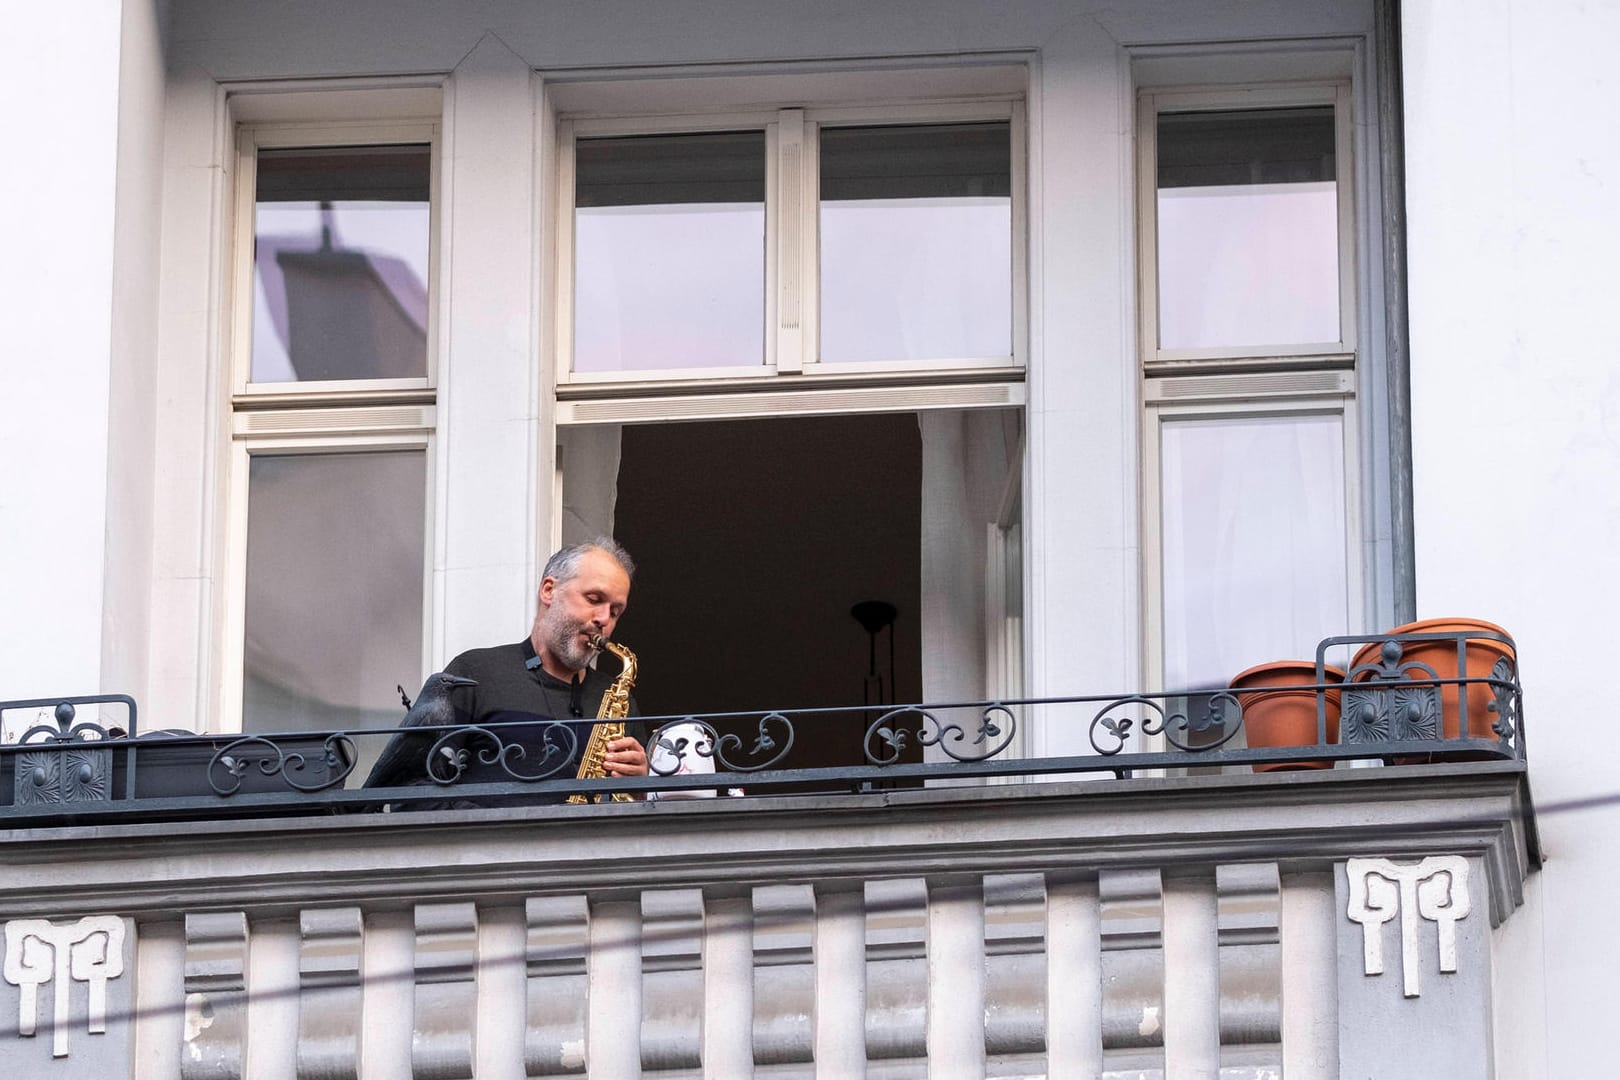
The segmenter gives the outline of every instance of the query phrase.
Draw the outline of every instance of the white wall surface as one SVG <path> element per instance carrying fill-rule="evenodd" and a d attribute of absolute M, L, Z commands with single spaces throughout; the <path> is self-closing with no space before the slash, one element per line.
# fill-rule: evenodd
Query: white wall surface
<path fill-rule="evenodd" d="M 179 55 L 202 63 L 218 79 L 441 71 L 453 69 L 488 30 L 537 68 L 558 68 L 852 56 L 917 55 L 1041 47 L 1058 35 L 1100 36 L 1121 45 L 1208 40 L 1259 40 L 1367 32 L 1371 24 L 1372 3 L 1359 0 L 1134 0 L 1012 0 L 1006 3 L 959 0 L 831 0 L 810 4 L 785 0 L 707 0 L 699 4 L 645 0 L 598 0 L 592 4 L 527 0 L 398 0 L 334 4 L 321 0 L 283 0 L 275 4 L 238 0 L 176 0 L 174 44 Z"/>
<path fill-rule="evenodd" d="M 0 698 L 93 693 L 100 688 L 109 380 L 121 14 L 118 0 L 67 0 L 8 8 L 0 44 L 0 144 L 6 147 L 7 164 L 0 174 L 0 308 L 5 332 L 0 391 L 6 414 L 0 428 L 0 537 L 6 564 L 0 592 Z"/>
<path fill-rule="evenodd" d="M 151 612 L 155 467 L 155 379 L 158 341 L 157 306 L 162 200 L 162 143 L 166 78 L 163 50 L 163 5 L 153 0 L 126 0 L 123 9 L 118 95 L 118 150 L 114 235 L 108 426 L 107 548 L 102 626 L 102 688 L 147 701 Z"/>
<path fill-rule="evenodd" d="M 1559 803 L 1620 794 L 1607 733 L 1612 707 L 1603 689 L 1614 665 L 1613 606 L 1620 590 L 1620 358 L 1614 316 L 1620 276 L 1620 89 L 1611 54 L 1620 37 L 1620 5 L 1569 0 L 1494 0 L 1471 4 L 1406 0 L 1403 7 L 1418 615 L 1476 615 L 1504 625 L 1520 643 L 1531 769 L 1547 863 L 1530 904 L 1516 915 L 1499 973 L 1500 1077 L 1598 1076 L 1612 1072 L 1612 980 L 1620 960 L 1611 907 L 1620 886 L 1620 860 L 1611 834 L 1620 823 L 1620 805 L 1561 810 Z"/>
<path fill-rule="evenodd" d="M 441 409 L 449 417 L 440 446 L 442 544 L 435 557 L 442 593 L 434 668 L 462 650 L 522 636 L 534 609 L 536 547 L 549 545 L 550 530 L 537 534 L 539 478 L 543 475 L 537 439 L 540 375 L 534 334 L 538 291 L 535 232 L 539 210 L 534 193 L 536 102 L 530 67 L 494 36 L 486 36 L 458 66 L 449 83 L 446 150 L 448 189 L 446 220 L 453 231 L 441 293 L 448 324 L 448 347 L 440 363 Z"/>

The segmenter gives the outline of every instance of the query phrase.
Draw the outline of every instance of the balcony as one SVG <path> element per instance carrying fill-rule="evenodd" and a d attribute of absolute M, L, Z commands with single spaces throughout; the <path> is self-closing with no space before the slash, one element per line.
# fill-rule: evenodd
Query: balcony
<path fill-rule="evenodd" d="M 904 710 L 870 717 L 865 764 L 809 772 L 771 767 L 785 741 L 814 735 L 822 713 L 776 712 L 744 718 L 765 740 L 724 739 L 735 718 L 710 718 L 712 753 L 745 774 L 654 776 L 636 786 L 667 792 L 743 782 L 749 797 L 350 813 L 445 799 L 445 791 L 504 801 L 614 784 L 512 777 L 370 790 L 352 786 L 355 732 L 287 748 L 276 737 L 179 739 L 207 794 L 140 794 L 166 739 L 86 737 L 66 714 L 8 754 L 9 789 L 75 791 L 49 811 L 17 799 L 3 812 L 5 980 L 0 982 L 0 1059 L 15 1076 L 1289 1077 L 1490 1075 L 1492 930 L 1514 913 L 1537 858 L 1516 670 L 1487 677 L 1400 663 L 1419 641 L 1332 640 L 1319 650 L 1317 681 L 1304 684 L 1322 725 L 1314 746 L 1238 747 L 1259 698 L 1211 692 L 1191 697 L 1137 694 Z M 1088 754 L 1007 762 L 998 751 L 1032 717 L 1072 724 Z M 1328 679 L 1324 649 L 1374 644 L 1375 669 Z M 412 730 L 455 749 L 446 763 L 477 761 L 484 736 L 465 728 Z M 1251 765 L 1358 761 L 1380 766 L 1253 772 Z M 943 761 L 883 764 L 919 738 Z M 1339 694 L 1342 741 L 1327 740 L 1331 695 Z M 1439 728 L 1448 701 L 1464 718 L 1454 739 Z"/>

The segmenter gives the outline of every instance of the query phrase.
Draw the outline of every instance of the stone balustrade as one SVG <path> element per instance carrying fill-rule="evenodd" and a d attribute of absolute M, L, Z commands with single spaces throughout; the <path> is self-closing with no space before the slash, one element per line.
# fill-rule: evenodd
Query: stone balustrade
<path fill-rule="evenodd" d="M 11 1077 L 281 1078 L 526 1077 L 1026 1077 L 1315 1078 L 1491 1076 L 1491 928 L 1514 914 L 1536 852 L 1522 763 L 1482 762 L 1286 773 L 911 789 L 842 796 L 783 796 L 582 806 L 34 828 L 1 833 L 0 913 L 6 949 L 0 992 L 0 1066 Z"/>

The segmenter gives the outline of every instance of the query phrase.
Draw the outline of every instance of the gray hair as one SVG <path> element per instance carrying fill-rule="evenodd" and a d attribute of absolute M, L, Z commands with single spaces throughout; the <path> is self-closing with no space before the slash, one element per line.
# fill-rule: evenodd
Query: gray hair
<path fill-rule="evenodd" d="M 542 575 L 542 579 L 549 577 L 561 584 L 567 582 L 578 574 L 580 562 L 584 555 L 592 550 L 599 551 L 611 558 L 622 568 L 628 577 L 634 579 L 635 563 L 627 551 L 613 538 L 600 536 L 586 542 L 565 546 L 552 555 L 546 563 Z"/>

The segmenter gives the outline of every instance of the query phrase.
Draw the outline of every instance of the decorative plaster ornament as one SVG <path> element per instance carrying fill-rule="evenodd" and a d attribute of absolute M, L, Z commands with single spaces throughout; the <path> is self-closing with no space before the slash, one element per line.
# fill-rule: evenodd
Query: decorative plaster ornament
<path fill-rule="evenodd" d="M 37 1030 L 37 988 L 46 983 L 54 983 L 52 1023 L 53 1057 L 67 1057 L 70 980 L 88 983 L 87 1029 L 90 1034 L 106 1033 L 106 983 L 123 974 L 125 923 L 119 916 L 87 916 L 72 924 L 58 924 L 42 919 L 14 919 L 5 924 L 4 979 L 19 988 L 18 1035 L 31 1038 Z"/>
<path fill-rule="evenodd" d="M 1432 856 L 1414 864 L 1399 864 L 1387 859 L 1350 858 L 1345 862 L 1350 894 L 1347 916 L 1363 926 L 1364 972 L 1370 976 L 1383 974 L 1382 925 L 1400 915 L 1404 997 L 1420 997 L 1420 963 L 1418 955 L 1418 917 L 1436 922 L 1440 972 L 1453 973 L 1458 969 L 1455 924 L 1469 915 L 1471 907 L 1468 888 L 1469 864 L 1461 856 Z"/>

